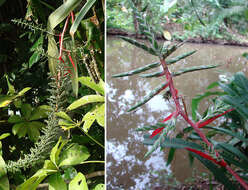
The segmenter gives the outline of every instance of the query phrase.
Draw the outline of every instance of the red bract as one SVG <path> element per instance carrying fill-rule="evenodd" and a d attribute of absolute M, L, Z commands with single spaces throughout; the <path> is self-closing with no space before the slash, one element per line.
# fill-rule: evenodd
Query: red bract
<path fill-rule="evenodd" d="M 171 119 L 176 113 L 177 112 L 174 112 L 172 113 L 161 122 L 165 122 Z"/>
<path fill-rule="evenodd" d="M 202 157 L 214 162 L 219 165 L 223 167 L 226 167 L 227 165 L 227 164 L 224 160 L 218 161 L 211 156 L 203 152 L 190 148 L 184 148 L 187 150 L 193 152 Z"/>
<path fill-rule="evenodd" d="M 165 127 L 160 127 L 162 128 L 159 128 L 153 131 L 152 135 L 149 137 L 152 138 L 161 132 L 164 128 Z"/>
<path fill-rule="evenodd" d="M 235 109 L 230 109 L 226 111 L 221 114 L 220 114 L 209 119 L 203 122 L 198 122 L 197 124 L 199 129 L 200 128 L 201 128 L 207 125 L 212 122 L 216 119 L 234 110 Z"/>

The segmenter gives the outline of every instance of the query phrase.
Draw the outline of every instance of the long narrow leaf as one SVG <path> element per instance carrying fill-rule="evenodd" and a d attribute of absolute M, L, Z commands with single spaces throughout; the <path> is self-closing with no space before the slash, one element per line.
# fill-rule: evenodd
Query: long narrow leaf
<path fill-rule="evenodd" d="M 111 77 L 115 78 L 120 77 L 129 76 L 143 72 L 153 68 L 157 67 L 161 65 L 160 62 L 154 62 L 156 63 L 152 63 L 142 67 L 137 68 L 137 69 L 122 73 L 116 74 Z"/>
<path fill-rule="evenodd" d="M 137 47 L 142 49 L 153 55 L 158 56 L 158 54 L 151 48 L 147 46 L 143 43 L 137 41 L 131 38 L 123 36 L 119 36 L 120 38 L 136 46 Z"/>
<path fill-rule="evenodd" d="M 222 169 L 218 168 L 215 164 L 208 160 L 194 153 L 190 153 L 195 157 L 205 166 L 212 172 L 215 177 L 215 179 L 219 181 L 220 182 L 225 185 L 226 189 L 231 190 L 238 189 L 238 188 L 234 186 L 230 180 L 229 180 L 225 174 Z"/>
<path fill-rule="evenodd" d="M 202 70 L 210 69 L 215 68 L 221 65 L 203 65 L 201 66 L 196 66 L 188 68 L 183 69 L 177 72 L 175 72 L 174 71 L 173 76 L 178 76 L 185 73 L 197 71 Z"/>
<path fill-rule="evenodd" d="M 156 95 L 166 88 L 168 85 L 167 81 L 166 83 L 164 83 L 156 88 L 157 89 L 152 90 L 149 94 L 144 97 L 144 99 L 139 102 L 134 106 L 129 109 L 128 112 L 132 111 L 141 106 L 145 104 L 146 103 Z"/>
<path fill-rule="evenodd" d="M 141 127 L 136 129 L 136 131 L 144 131 L 155 130 L 162 127 L 165 127 L 167 125 L 164 123 L 160 123 L 160 122 L 154 125 L 146 126 Z"/>
<path fill-rule="evenodd" d="M 70 34 L 73 38 L 74 37 L 74 33 L 78 30 L 77 29 L 81 22 L 84 17 L 96 1 L 97 0 L 87 0 L 87 1 L 78 14 L 78 15 L 72 25 L 70 29 Z"/>

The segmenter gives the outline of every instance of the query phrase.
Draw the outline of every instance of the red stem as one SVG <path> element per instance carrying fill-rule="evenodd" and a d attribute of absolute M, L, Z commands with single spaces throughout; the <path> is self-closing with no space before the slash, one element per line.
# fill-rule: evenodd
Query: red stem
<path fill-rule="evenodd" d="M 67 28 L 70 16 L 71 15 L 69 15 L 66 20 L 62 33 L 60 35 L 60 49 L 59 58 L 61 61 L 62 57 L 63 43 L 64 35 Z"/>
<path fill-rule="evenodd" d="M 213 144 L 209 142 L 204 133 L 198 128 L 198 124 L 190 120 L 190 119 L 181 107 L 180 105 L 179 98 L 177 92 L 177 91 L 174 86 L 172 77 L 170 72 L 164 59 L 161 59 L 160 61 L 166 76 L 167 81 L 169 85 L 170 91 L 173 99 L 176 106 L 176 112 L 184 118 L 187 123 L 191 125 L 201 138 L 210 148 L 213 148 Z M 241 178 L 232 170 L 230 166 L 223 164 L 223 168 L 224 166 L 236 179 L 245 189 L 246 190 L 248 190 L 248 185 L 244 182 L 242 178 Z M 216 150 L 215 153 L 217 157 L 217 158 L 221 156 L 220 155 Z M 226 113 L 224 111 L 223 115 L 230 111 L 231 110 L 227 110 Z M 221 162 L 224 163 L 226 162 L 222 159 Z M 217 160 L 211 160 L 214 161 L 216 163 L 215 161 Z"/>

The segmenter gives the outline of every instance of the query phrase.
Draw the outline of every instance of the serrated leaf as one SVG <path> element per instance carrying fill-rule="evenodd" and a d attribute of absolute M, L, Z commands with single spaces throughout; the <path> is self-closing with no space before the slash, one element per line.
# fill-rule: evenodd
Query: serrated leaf
<path fill-rule="evenodd" d="M 198 95 L 194 98 L 193 98 L 191 103 L 192 115 L 193 120 L 195 120 L 196 122 L 197 118 L 197 114 L 198 106 L 201 100 L 207 97 L 214 95 L 218 95 L 220 96 L 225 94 L 222 92 L 217 92 L 219 91 L 212 92 L 208 91 L 208 92 L 203 93 L 205 94 Z"/>
<path fill-rule="evenodd" d="M 145 96 L 143 100 L 140 101 L 134 106 L 129 109 L 128 112 L 132 111 L 141 106 L 145 104 L 146 103 L 156 95 L 166 88 L 168 85 L 167 81 L 166 83 L 164 83 L 161 85 L 160 85 L 149 93 L 149 94 Z"/>
<path fill-rule="evenodd" d="M 87 147 L 86 147 L 82 145 L 77 144 L 73 143 L 75 144 L 71 144 L 71 146 L 67 147 L 61 154 L 59 162 L 59 166 L 69 166 L 76 165 L 81 163 L 89 158 L 90 154 L 88 151 Z"/>
<path fill-rule="evenodd" d="M 226 186 L 224 187 L 227 188 L 229 190 L 237 189 L 227 177 L 226 175 L 221 168 L 218 168 L 215 164 L 208 160 L 194 153 L 190 153 L 195 157 L 211 171 L 214 175 L 216 180 L 217 180 Z"/>
<path fill-rule="evenodd" d="M 67 190 L 67 185 L 63 179 L 60 173 L 56 173 L 54 174 L 50 176 L 49 176 L 48 180 L 49 186 L 49 190 Z"/>
<path fill-rule="evenodd" d="M 160 62 L 154 62 L 156 63 L 152 63 L 142 67 L 126 72 L 113 75 L 111 76 L 114 78 L 120 77 L 129 76 L 143 72 L 149 70 L 153 68 L 159 67 L 161 64 Z"/>
<path fill-rule="evenodd" d="M 88 185 L 87 185 L 85 176 L 81 173 L 79 172 L 69 184 L 69 190 L 77 190 L 81 189 L 84 190 L 88 190 Z"/>
<path fill-rule="evenodd" d="M 196 66 L 188 68 L 181 69 L 180 71 L 176 72 L 173 73 L 173 76 L 178 76 L 185 73 L 197 71 L 202 70 L 210 69 L 215 68 L 221 65 L 203 65 L 201 66 Z"/>
<path fill-rule="evenodd" d="M 131 38 L 123 36 L 119 36 L 120 38 L 134 45 L 139 48 L 143 49 L 144 50 L 150 54 L 157 56 L 158 56 L 158 53 L 154 51 L 155 50 L 147 46 L 143 43 L 137 41 Z"/>
<path fill-rule="evenodd" d="M 70 111 L 82 106 L 87 104 L 90 103 L 104 102 L 105 100 L 105 98 L 103 96 L 99 95 L 87 95 L 83 97 L 73 102 L 73 103 L 66 109 Z"/>
<path fill-rule="evenodd" d="M 85 85 L 90 88 L 98 92 L 102 95 L 104 96 L 105 93 L 104 92 L 105 90 L 104 89 L 105 85 L 103 81 L 101 79 L 100 82 L 97 84 L 93 81 L 91 77 L 86 77 L 82 76 L 84 77 L 79 77 L 78 79 L 81 84 L 84 85 Z"/>

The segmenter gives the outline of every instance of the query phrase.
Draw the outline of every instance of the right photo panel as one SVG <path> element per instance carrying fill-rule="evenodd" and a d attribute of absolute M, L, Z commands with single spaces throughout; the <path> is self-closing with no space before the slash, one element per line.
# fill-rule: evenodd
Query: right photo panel
<path fill-rule="evenodd" d="M 106 0 L 106 90 L 107 94 L 106 101 L 107 148 L 106 155 L 106 186 L 108 190 L 122 189 L 127 190 L 222 190 L 248 190 L 248 66 L 248 2 L 243 0 L 212 0 L 154 0 L 124 0 Z"/>

